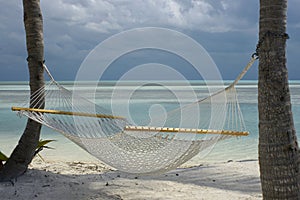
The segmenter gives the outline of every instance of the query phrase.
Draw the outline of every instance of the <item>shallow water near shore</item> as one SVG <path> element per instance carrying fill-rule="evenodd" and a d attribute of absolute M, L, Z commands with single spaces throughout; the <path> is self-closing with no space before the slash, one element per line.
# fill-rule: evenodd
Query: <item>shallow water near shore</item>
<path fill-rule="evenodd" d="M 241 81 L 237 86 L 238 96 L 245 124 L 247 129 L 251 134 L 246 137 L 233 138 L 218 142 L 208 154 L 196 156 L 185 165 L 198 165 L 204 162 L 222 162 L 230 160 L 253 160 L 257 159 L 258 135 L 257 87 L 257 81 Z M 17 116 L 16 113 L 11 111 L 11 107 L 21 105 L 28 97 L 29 88 L 26 82 L 0 82 L 0 150 L 6 154 L 9 155 L 17 143 L 21 135 L 26 124 L 26 118 Z M 179 82 L 169 82 L 167 87 L 161 87 L 161 85 L 149 84 L 141 89 L 138 93 L 135 93 L 135 97 L 131 99 L 130 110 L 133 119 L 137 123 L 147 121 L 149 109 L 152 105 L 160 105 L 167 110 L 172 110 L 179 106 L 175 96 L 170 93 L 170 90 L 178 92 L 183 95 L 186 91 L 186 87 Z M 41 153 L 44 159 L 52 160 L 75 161 L 92 161 L 96 159 L 87 153 L 79 147 L 58 133 L 46 127 L 43 127 L 41 139 L 55 139 L 56 141 L 48 145 L 56 149 L 54 150 L 45 150 Z M 292 106 L 295 126 L 299 139 L 300 125 L 300 81 L 291 81 L 290 86 L 292 98 Z M 97 104 L 109 108 L 112 91 L 116 86 L 116 82 L 108 81 L 101 84 L 97 89 L 97 93 L 94 100 Z M 197 92 L 197 98 L 201 98 L 209 94 L 205 87 L 205 83 L 200 81 L 193 81 L 190 85 L 193 90 Z M 124 82 L 120 87 L 125 91 L 129 91 L 136 87 L 140 83 L 134 82 Z M 81 89 L 85 97 L 92 97 L 92 90 L 89 83 L 85 83 Z M 72 90 L 73 82 L 61 82 L 67 88 Z M 190 99 L 187 98 L 182 101 L 189 103 Z M 115 103 L 122 104 L 122 101 Z"/>

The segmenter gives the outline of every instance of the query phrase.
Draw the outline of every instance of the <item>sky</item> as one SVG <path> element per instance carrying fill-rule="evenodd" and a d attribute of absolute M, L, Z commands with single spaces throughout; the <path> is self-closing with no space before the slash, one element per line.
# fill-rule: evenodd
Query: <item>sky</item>
<path fill-rule="evenodd" d="M 259 0 L 248 1 L 242 0 L 41 0 L 41 6 L 44 23 L 44 33 L 45 55 L 46 64 L 52 73 L 56 80 L 75 80 L 78 70 L 86 57 L 97 45 L 116 34 L 136 28 L 151 27 L 160 27 L 181 32 L 196 41 L 203 46 L 216 64 L 224 80 L 231 80 L 235 78 L 248 62 L 256 47 L 258 36 Z M 25 34 L 23 22 L 22 0 L 0 0 L 0 65 L 1 69 L 0 81 L 28 81 L 28 72 L 26 60 L 27 55 L 25 43 Z M 127 71 L 138 65 L 148 66 L 149 63 L 157 63 L 175 68 L 180 68 L 186 79 L 198 79 L 193 70 L 189 70 L 186 61 L 167 52 L 160 52 L 156 50 L 143 49 L 122 56 L 113 62 L 102 78 L 109 80 L 117 80 Z M 300 80 L 300 68 L 298 64 L 300 41 L 300 0 L 288 0 L 288 11 L 287 32 L 291 38 L 287 41 L 287 48 L 289 79 L 294 80 Z M 257 80 L 257 62 L 246 75 L 244 79 Z M 140 74 L 139 78 L 144 79 L 150 74 Z"/>

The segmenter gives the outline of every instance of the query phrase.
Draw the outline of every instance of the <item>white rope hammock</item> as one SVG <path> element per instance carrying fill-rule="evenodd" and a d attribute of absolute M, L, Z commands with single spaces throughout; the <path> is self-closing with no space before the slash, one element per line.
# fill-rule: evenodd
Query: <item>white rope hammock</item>
<path fill-rule="evenodd" d="M 45 65 L 44 67 L 51 80 L 45 86 L 30 96 L 30 106 L 27 102 L 18 107 L 12 107 L 12 110 L 17 111 L 20 115 L 24 115 L 59 132 L 78 145 L 100 160 L 113 167 L 125 172 L 137 174 L 146 174 L 161 173 L 175 168 L 187 161 L 204 150 L 215 145 L 217 141 L 225 139 L 234 136 L 245 136 L 249 134 L 245 129 L 243 118 L 238 102 L 235 86 L 248 70 L 255 60 L 253 57 L 243 71 L 233 83 L 224 89 L 206 98 L 167 113 L 167 119 L 164 127 L 144 126 L 137 126 L 130 123 L 125 117 L 112 115 L 111 112 L 95 104 L 83 97 L 74 94 L 56 82 Z M 193 123 L 191 127 L 173 127 L 181 120 L 180 116 L 184 113 L 191 113 L 196 110 L 200 110 L 201 120 L 197 120 L 197 124 Z M 225 95 L 226 99 L 226 106 L 219 100 Z M 187 119 L 185 124 L 189 124 L 189 119 Z M 39 107 L 45 104 L 45 108 Z M 201 112 L 206 113 L 201 116 Z M 39 102 L 41 98 L 43 102 Z M 221 119 L 225 117 L 225 121 Z"/>

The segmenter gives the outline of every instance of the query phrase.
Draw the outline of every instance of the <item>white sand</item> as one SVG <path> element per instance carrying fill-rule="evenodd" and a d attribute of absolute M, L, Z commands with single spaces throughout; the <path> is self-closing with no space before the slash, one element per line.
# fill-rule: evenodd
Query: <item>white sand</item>
<path fill-rule="evenodd" d="M 54 200 L 77 200 L 81 199 L 88 200 L 97 199 L 101 200 L 110 199 L 134 199 L 138 200 L 149 199 L 177 200 L 208 199 L 250 199 L 262 199 L 259 177 L 258 162 L 256 161 L 231 162 L 212 164 L 204 164 L 200 166 L 178 169 L 165 174 L 156 176 L 138 177 L 118 171 L 112 170 L 100 162 L 87 163 L 89 162 L 74 162 L 50 161 L 44 162 L 36 158 L 27 173 L 17 179 L 14 183 L 0 183 L 0 199 L 4 199 L 25 200 L 29 199 Z"/>

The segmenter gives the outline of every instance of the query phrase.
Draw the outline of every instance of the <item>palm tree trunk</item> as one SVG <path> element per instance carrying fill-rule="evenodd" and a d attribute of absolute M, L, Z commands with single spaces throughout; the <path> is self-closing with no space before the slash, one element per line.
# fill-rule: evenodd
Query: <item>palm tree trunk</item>
<path fill-rule="evenodd" d="M 291 107 L 290 93 L 288 83 L 288 75 L 286 65 L 286 51 L 285 53 L 287 35 L 286 32 L 286 20 L 287 0 L 260 0 L 259 45 L 258 53 L 259 57 L 259 71 L 258 94 L 259 124 L 259 159 L 263 197 L 265 199 L 300 199 L 300 184 L 299 157 L 298 146 Z"/>
<path fill-rule="evenodd" d="M 30 81 L 30 88 L 31 94 L 38 89 L 44 86 L 43 67 L 44 53 L 43 30 L 43 22 L 42 15 L 40 7 L 40 0 L 23 0 L 24 16 L 24 22 L 26 34 L 26 41 L 28 56 L 27 60 L 29 69 Z M 35 121 L 28 119 L 26 127 L 17 145 L 9 159 L 1 170 L 0 173 L 0 181 L 8 181 L 21 175 L 25 172 L 33 158 L 35 153 L 35 150 L 38 144 L 40 133 L 41 125 Z M 44 102 L 43 98 L 41 102 Z"/>

